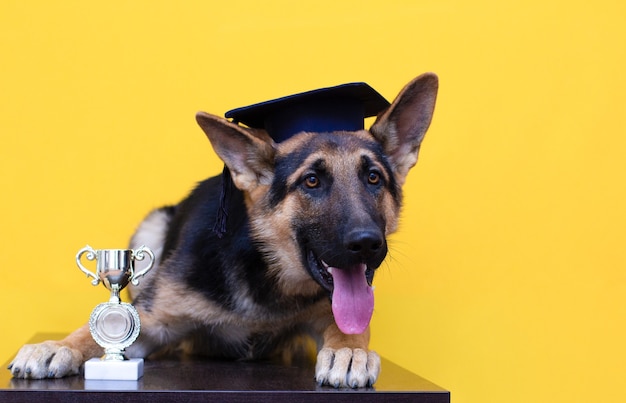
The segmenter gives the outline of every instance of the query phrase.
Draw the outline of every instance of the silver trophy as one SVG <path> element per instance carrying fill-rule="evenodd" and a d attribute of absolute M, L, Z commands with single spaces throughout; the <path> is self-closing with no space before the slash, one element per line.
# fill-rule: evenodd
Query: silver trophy
<path fill-rule="evenodd" d="M 98 304 L 91 314 L 89 324 L 91 335 L 98 345 L 104 348 L 105 354 L 101 359 L 95 359 L 104 363 L 125 362 L 124 352 L 138 337 L 140 330 L 140 319 L 137 311 L 131 304 L 120 301 L 120 291 L 129 284 L 138 285 L 139 279 L 143 276 L 153 267 L 155 259 L 153 252 L 144 245 L 136 249 L 106 249 L 96 250 L 87 245 L 76 254 L 76 262 L 81 271 L 94 280 L 90 281 L 95 287 L 101 282 L 110 292 L 109 302 Z M 150 259 L 149 264 L 139 272 L 135 272 L 135 261 L 142 261 L 147 254 Z M 96 272 L 89 271 L 81 262 L 83 254 L 88 261 L 96 260 Z M 96 379 L 109 379 L 105 372 L 100 375 L 95 375 Z M 87 364 L 85 370 L 85 376 L 88 377 Z M 141 373 L 144 365 L 141 361 Z M 141 377 L 141 374 L 132 376 Z"/>

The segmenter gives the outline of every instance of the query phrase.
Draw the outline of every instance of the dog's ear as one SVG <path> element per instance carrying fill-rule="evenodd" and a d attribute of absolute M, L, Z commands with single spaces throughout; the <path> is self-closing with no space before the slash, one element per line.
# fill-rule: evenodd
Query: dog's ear
<path fill-rule="evenodd" d="M 251 192 L 259 185 L 269 185 L 273 179 L 273 172 L 275 151 L 274 142 L 266 132 L 262 130 L 247 129 L 232 123 L 222 118 L 199 111 L 196 115 L 196 120 L 209 139 L 215 151 L 229 169 L 235 186 L 242 191 Z"/>
<path fill-rule="evenodd" d="M 435 104 L 438 87 L 438 77 L 432 73 L 426 73 L 416 78 L 406 85 L 393 102 L 376 120 L 370 130 L 376 139 L 382 143 L 383 147 L 391 162 L 399 184 L 403 184 L 410 169 L 416 164 L 420 145 L 430 124 Z"/>

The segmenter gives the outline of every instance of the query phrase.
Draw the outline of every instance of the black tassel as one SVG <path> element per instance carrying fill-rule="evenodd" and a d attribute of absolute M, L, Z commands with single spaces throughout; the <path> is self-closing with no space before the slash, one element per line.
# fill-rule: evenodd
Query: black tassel
<path fill-rule="evenodd" d="M 215 224 L 213 228 L 213 232 L 219 237 L 217 238 L 222 238 L 226 232 L 226 227 L 228 215 L 228 205 L 230 197 L 232 186 L 232 181 L 230 172 L 226 165 L 224 167 L 222 177 L 222 187 L 220 195 L 220 205 L 217 212 Z"/>

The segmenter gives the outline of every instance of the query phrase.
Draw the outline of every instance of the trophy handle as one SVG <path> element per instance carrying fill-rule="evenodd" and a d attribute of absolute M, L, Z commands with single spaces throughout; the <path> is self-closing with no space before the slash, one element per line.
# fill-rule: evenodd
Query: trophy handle
<path fill-rule="evenodd" d="M 137 286 L 139 282 L 139 278 L 143 277 L 149 270 L 151 270 L 155 262 L 155 256 L 151 249 L 143 245 L 137 249 L 133 251 L 134 259 L 140 261 L 144 259 L 144 253 L 149 255 L 150 259 L 149 265 L 144 269 L 138 273 L 134 273 L 130 281 L 133 285 Z"/>
<path fill-rule="evenodd" d="M 78 252 L 76 256 L 76 262 L 80 270 L 85 273 L 89 277 L 93 277 L 93 280 L 91 282 L 92 285 L 96 286 L 99 284 L 100 280 L 98 276 L 86 268 L 82 265 L 81 260 L 82 255 L 86 253 L 86 259 L 92 261 L 97 259 L 97 253 L 94 249 L 87 245 Z"/>

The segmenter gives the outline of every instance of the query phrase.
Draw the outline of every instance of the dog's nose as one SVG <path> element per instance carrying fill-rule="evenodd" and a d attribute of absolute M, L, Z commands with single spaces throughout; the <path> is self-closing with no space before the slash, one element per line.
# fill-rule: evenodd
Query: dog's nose
<path fill-rule="evenodd" d="M 365 257 L 369 257 L 374 255 L 380 251 L 384 244 L 384 237 L 379 231 L 371 230 L 355 229 L 348 233 L 345 239 L 345 247 L 351 254 Z"/>

